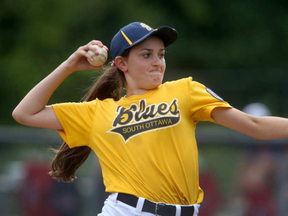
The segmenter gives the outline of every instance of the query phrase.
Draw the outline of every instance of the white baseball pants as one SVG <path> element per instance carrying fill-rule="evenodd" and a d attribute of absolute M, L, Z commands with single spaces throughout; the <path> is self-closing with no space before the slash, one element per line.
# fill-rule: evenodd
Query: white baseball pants
<path fill-rule="evenodd" d="M 142 212 L 142 210 L 144 203 L 145 198 L 139 198 L 136 208 L 135 208 L 120 201 L 116 200 L 117 198 L 118 193 L 112 193 L 106 200 L 102 209 L 102 213 L 98 214 L 98 216 L 154 216 L 156 215 L 152 213 Z M 195 204 L 194 207 L 194 214 L 190 216 L 197 216 L 199 211 L 200 205 L 201 204 Z M 176 210 L 177 208 L 176 215 L 174 216 L 180 216 L 181 212 L 180 213 L 181 209 L 178 205 L 178 209 L 176 204 Z"/>

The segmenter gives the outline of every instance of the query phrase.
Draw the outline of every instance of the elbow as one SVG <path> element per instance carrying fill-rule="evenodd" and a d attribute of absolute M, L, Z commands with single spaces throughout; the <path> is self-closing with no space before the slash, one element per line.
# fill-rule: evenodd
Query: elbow
<path fill-rule="evenodd" d="M 262 130 L 261 132 L 260 119 L 259 117 L 251 116 L 251 120 L 252 124 L 250 126 L 248 132 L 247 130 L 247 135 L 255 139 L 260 140 L 266 140 L 267 138 L 266 139 L 266 134 L 263 134 Z"/>
<path fill-rule="evenodd" d="M 270 139 L 266 137 L 265 134 L 260 134 L 254 133 L 256 134 L 249 135 L 253 138 L 259 140 L 268 140 Z"/>
<path fill-rule="evenodd" d="M 16 109 L 18 108 L 15 108 L 12 113 L 12 116 L 15 121 L 21 124 L 24 124 L 24 120 L 23 115 Z"/>
<path fill-rule="evenodd" d="M 265 140 L 265 137 L 264 139 L 263 134 L 262 136 L 259 132 L 255 131 L 248 131 L 250 132 L 245 134 L 255 139 L 260 140 Z"/>
<path fill-rule="evenodd" d="M 268 132 L 269 133 L 261 132 L 257 132 L 259 133 L 255 133 L 252 137 L 259 140 L 271 140 L 278 139 L 272 135 Z"/>
<path fill-rule="evenodd" d="M 251 128 L 249 136 L 250 136 L 255 139 L 260 140 L 271 140 L 270 133 L 265 130 L 263 130 L 263 124 L 261 122 L 261 117 L 253 117 L 252 122 L 253 120 L 253 127 Z"/>
<path fill-rule="evenodd" d="M 17 110 L 15 109 L 17 108 L 15 108 L 12 113 L 12 116 L 15 121 L 19 123 L 19 120 L 20 116 Z"/>

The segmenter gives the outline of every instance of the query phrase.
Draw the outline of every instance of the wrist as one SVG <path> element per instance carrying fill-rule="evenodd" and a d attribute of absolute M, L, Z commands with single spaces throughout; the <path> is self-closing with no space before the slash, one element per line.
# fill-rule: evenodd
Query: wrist
<path fill-rule="evenodd" d="M 74 72 L 75 72 L 74 68 L 66 61 L 68 60 L 65 61 L 58 67 L 61 68 L 61 72 L 62 70 L 65 74 L 69 75 L 73 73 Z"/>

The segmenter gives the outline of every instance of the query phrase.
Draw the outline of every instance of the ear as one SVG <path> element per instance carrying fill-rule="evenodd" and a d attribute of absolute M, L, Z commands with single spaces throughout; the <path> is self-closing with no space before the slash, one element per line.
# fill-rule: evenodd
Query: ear
<path fill-rule="evenodd" d="M 115 59 L 115 64 L 121 71 L 126 72 L 128 71 L 128 68 L 127 59 L 121 56 L 117 56 Z"/>

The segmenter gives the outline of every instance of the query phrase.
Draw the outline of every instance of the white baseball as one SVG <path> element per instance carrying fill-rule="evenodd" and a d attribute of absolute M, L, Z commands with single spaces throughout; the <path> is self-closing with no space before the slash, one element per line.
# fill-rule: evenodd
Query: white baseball
<path fill-rule="evenodd" d="M 97 45 L 92 45 L 96 47 L 99 53 L 100 54 L 95 54 L 92 50 L 88 50 L 88 54 L 93 58 L 93 60 L 92 62 L 89 58 L 88 60 L 91 65 L 96 66 L 101 66 L 106 62 L 108 55 L 107 51 L 103 46 L 102 48 Z"/>

